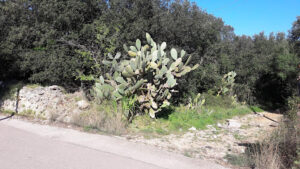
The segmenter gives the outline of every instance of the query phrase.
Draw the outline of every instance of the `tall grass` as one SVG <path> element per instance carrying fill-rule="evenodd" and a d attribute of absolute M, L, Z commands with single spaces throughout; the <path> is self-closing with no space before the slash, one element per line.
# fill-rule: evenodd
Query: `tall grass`
<path fill-rule="evenodd" d="M 231 163 L 237 161 L 240 157 L 247 158 L 247 160 L 243 160 L 248 163 L 246 165 L 253 168 L 262 169 L 300 169 L 300 133 L 299 122 L 297 118 L 297 113 L 299 109 L 300 98 L 291 98 L 288 102 L 288 109 L 285 115 L 285 119 L 283 123 L 279 125 L 279 127 L 264 140 L 254 144 L 248 145 L 247 149 L 246 154 L 242 155 L 234 160 L 231 157 Z M 244 166 L 246 164 L 238 164 Z"/>
<path fill-rule="evenodd" d="M 75 114 L 72 116 L 71 123 L 78 126 L 82 127 L 87 130 L 91 129 L 111 134 L 120 135 L 126 133 L 127 121 L 125 117 L 123 115 L 121 106 L 117 104 L 114 102 L 104 102 L 100 105 L 96 103 L 92 104 L 91 108 L 83 113 L 79 114 Z"/>

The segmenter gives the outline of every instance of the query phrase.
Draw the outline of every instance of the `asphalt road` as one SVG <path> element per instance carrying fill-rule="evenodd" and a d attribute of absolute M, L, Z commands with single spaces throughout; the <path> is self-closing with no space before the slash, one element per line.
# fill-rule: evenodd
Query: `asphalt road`
<path fill-rule="evenodd" d="M 13 120 L 0 121 L 0 168 L 3 169 L 137 169 L 176 168 L 181 169 L 185 168 L 216 169 L 224 169 L 224 168 L 211 162 L 192 159 L 187 157 L 156 149 L 156 148 L 129 142 L 127 140 L 120 138 L 84 133 L 75 130 L 28 123 L 23 121 Z"/>

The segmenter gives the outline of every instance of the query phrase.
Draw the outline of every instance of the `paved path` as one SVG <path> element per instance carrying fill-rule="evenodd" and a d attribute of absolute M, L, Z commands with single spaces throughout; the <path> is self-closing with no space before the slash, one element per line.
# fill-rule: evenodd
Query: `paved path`
<path fill-rule="evenodd" d="M 107 169 L 153 169 L 166 168 L 191 169 L 195 168 L 204 169 L 225 169 L 223 167 L 208 161 L 195 160 L 184 156 L 164 151 L 148 146 L 129 142 L 121 138 L 85 133 L 70 129 L 60 128 L 43 125 L 33 124 L 19 120 L 9 119 L 11 120 L 0 121 L 0 168 L 3 169 Z"/>

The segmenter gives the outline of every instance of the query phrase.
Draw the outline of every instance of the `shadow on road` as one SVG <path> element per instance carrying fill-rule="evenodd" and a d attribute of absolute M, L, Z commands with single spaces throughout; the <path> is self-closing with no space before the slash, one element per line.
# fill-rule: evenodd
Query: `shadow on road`
<path fill-rule="evenodd" d="M 14 113 L 11 114 L 11 115 L 0 119 L 0 121 L 1 121 L 11 118 L 16 114 Z"/>

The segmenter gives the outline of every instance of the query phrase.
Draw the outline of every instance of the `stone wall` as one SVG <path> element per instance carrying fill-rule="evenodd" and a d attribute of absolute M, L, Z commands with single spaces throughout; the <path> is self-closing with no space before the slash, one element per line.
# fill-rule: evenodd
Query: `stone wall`
<path fill-rule="evenodd" d="M 79 92 L 71 94 L 65 94 L 64 89 L 58 86 L 41 87 L 43 86 L 34 87 L 30 87 L 26 86 L 21 89 L 19 93 L 19 97 L 18 110 L 19 114 L 29 115 L 49 120 L 58 120 L 64 122 L 70 122 L 72 114 L 79 113 L 84 109 L 88 108 L 89 104 L 86 101 L 82 100 L 82 94 Z M 8 111 L 15 111 L 16 107 L 16 97 L 12 98 L 14 99 L 9 99 L 0 101 L 1 109 Z"/>

